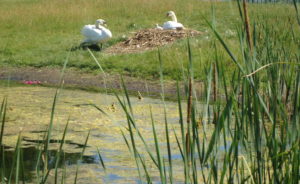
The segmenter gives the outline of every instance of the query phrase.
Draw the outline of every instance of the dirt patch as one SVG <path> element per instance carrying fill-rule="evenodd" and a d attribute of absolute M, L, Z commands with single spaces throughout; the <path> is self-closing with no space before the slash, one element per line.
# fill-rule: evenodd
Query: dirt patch
<path fill-rule="evenodd" d="M 169 44 L 179 39 L 181 39 L 189 36 L 190 37 L 196 36 L 201 34 L 203 33 L 195 30 L 188 29 L 176 30 L 169 30 L 149 29 L 145 29 L 137 32 L 131 37 L 125 41 L 118 43 L 111 47 L 105 50 L 106 53 L 116 54 L 123 53 L 133 53 L 145 51 L 150 50 L 157 47 Z"/>
<path fill-rule="evenodd" d="M 110 91 L 118 91 L 122 89 L 120 75 L 114 74 L 107 74 L 105 81 L 102 74 L 94 74 L 86 73 L 79 71 L 75 69 L 66 69 L 64 77 L 64 86 L 74 88 L 89 90 L 104 91 L 105 87 Z M 0 67 L 0 80 L 5 80 L 9 79 L 14 81 L 18 81 L 26 84 L 26 81 L 39 81 L 41 86 L 56 86 L 59 84 L 59 80 L 61 72 L 61 69 L 57 68 L 43 68 L 23 67 L 19 68 L 9 67 Z M 143 96 L 154 97 L 160 97 L 161 89 L 160 80 L 148 80 L 127 76 L 123 76 L 124 82 L 125 80 L 126 87 L 131 94 L 138 96 L 138 90 Z M 165 81 L 165 94 L 167 97 L 172 99 L 176 97 L 177 92 L 176 85 L 176 81 Z M 199 90 L 203 89 L 203 84 L 199 82 L 195 82 L 194 86 L 198 94 L 204 94 Z M 184 85 L 180 83 L 181 94 L 184 94 Z"/>

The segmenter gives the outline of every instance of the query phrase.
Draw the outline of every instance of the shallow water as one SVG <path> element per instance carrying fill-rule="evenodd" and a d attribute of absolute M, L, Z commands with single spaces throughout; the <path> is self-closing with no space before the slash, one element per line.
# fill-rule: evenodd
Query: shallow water
<path fill-rule="evenodd" d="M 133 156 L 130 153 L 121 133 L 122 130 L 129 141 L 129 134 L 126 129 L 127 125 L 126 117 L 115 96 L 76 90 L 62 90 L 59 94 L 55 110 L 54 123 L 50 147 L 50 165 L 55 156 L 62 137 L 64 128 L 69 118 L 69 125 L 64 146 L 63 160 L 60 165 L 61 169 L 66 164 L 66 179 L 67 183 L 73 183 L 75 175 L 76 166 L 86 138 L 89 130 L 91 131 L 83 159 L 80 163 L 79 172 L 77 183 L 139 183 L 138 174 Z M 26 182 L 35 182 L 35 170 L 38 151 L 37 147 L 41 142 L 50 121 L 51 110 L 55 92 L 56 89 L 37 86 L 25 87 L 20 87 L 0 88 L 0 99 L 7 95 L 8 99 L 7 115 L 3 141 L 6 149 L 6 166 L 9 171 L 9 166 L 12 160 L 12 154 L 16 144 L 19 132 L 22 132 L 23 139 L 22 144 L 24 156 L 24 160 L 25 178 Z M 163 104 L 161 100 L 148 98 L 140 100 L 136 97 L 131 97 L 131 101 L 137 125 L 153 153 L 154 153 L 154 145 L 150 114 L 150 107 L 151 107 L 158 137 L 164 158 L 167 159 L 165 136 L 165 129 Z M 182 159 L 179 151 L 177 145 L 173 130 L 174 129 L 180 139 L 178 110 L 177 103 L 171 102 L 166 102 L 166 108 L 170 131 L 170 138 L 172 150 L 172 157 L 174 166 L 174 178 L 177 183 L 183 183 Z M 144 145 L 140 142 L 136 136 L 136 143 L 138 150 L 145 158 L 151 176 L 153 181 L 159 181 L 159 173 L 146 152 Z M 105 173 L 101 165 L 97 152 L 97 148 L 99 148 L 107 168 Z M 94 107 L 86 104 L 92 104 L 96 105 L 108 114 L 106 116 Z M 53 183 L 54 174 L 50 171 L 49 183 Z"/>
<path fill-rule="evenodd" d="M 69 118 L 70 123 L 66 137 L 66 143 L 64 147 L 65 162 L 67 166 L 66 173 L 67 181 L 73 181 L 77 161 L 80 157 L 80 153 L 89 130 L 91 130 L 91 132 L 83 160 L 79 168 L 80 172 L 78 178 L 78 183 L 134 183 L 138 181 L 136 166 L 122 136 L 121 131 L 128 135 L 126 128 L 127 122 L 124 114 L 115 96 L 96 93 L 91 93 L 78 90 L 62 90 L 58 98 L 55 113 L 54 123 L 50 147 L 52 151 L 51 155 L 55 156 L 64 127 Z M 37 153 L 37 146 L 43 138 L 46 129 L 50 121 L 51 109 L 55 93 L 55 89 L 36 86 L 32 87 L 22 87 L 0 88 L 0 100 L 7 94 L 8 98 L 7 118 L 6 121 L 3 141 L 6 148 L 6 153 L 11 153 L 16 144 L 19 132 L 22 132 L 23 139 L 22 144 L 23 149 L 26 174 L 26 182 L 34 181 L 34 171 Z M 159 139 L 161 142 L 161 148 L 165 147 L 164 142 L 164 120 L 163 105 L 161 101 L 156 99 L 144 98 L 142 101 L 132 96 L 131 101 L 136 121 L 147 142 L 153 142 L 150 114 L 150 106 L 151 106 Z M 170 124 L 174 129 L 178 129 L 178 113 L 177 104 L 172 102 L 166 102 L 168 118 Z M 180 155 L 176 147 L 174 135 L 172 133 L 171 140 L 173 147 L 174 160 L 180 161 Z M 99 148 L 103 156 L 107 168 L 106 172 L 102 169 L 96 149 Z M 103 114 L 95 108 L 85 104 L 94 103 L 108 114 L 108 116 Z M 146 156 L 145 148 L 139 140 L 137 143 L 140 152 Z M 153 180 L 159 176 L 154 167 L 152 172 Z M 8 156 L 7 160 L 8 164 L 13 159 Z M 150 144 L 150 149 L 154 148 L 154 144 Z M 146 160 L 147 163 L 151 165 L 151 160 Z M 51 176 L 48 181 L 51 183 Z"/>

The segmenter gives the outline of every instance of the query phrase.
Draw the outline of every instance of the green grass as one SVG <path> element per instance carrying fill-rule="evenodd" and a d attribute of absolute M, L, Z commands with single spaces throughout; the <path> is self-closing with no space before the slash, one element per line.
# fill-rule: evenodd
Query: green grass
<path fill-rule="evenodd" d="M 80 0 L 69 1 L 49 0 L 42 1 L 28 0 L 17 0 L 13 1 L 0 1 L 1 18 L 0 33 L 0 66 L 32 66 L 37 67 L 54 66 L 58 67 L 62 65 L 67 50 L 81 42 L 82 38 L 80 30 L 84 24 L 93 24 L 97 18 L 102 18 L 108 21 L 108 25 L 113 34 L 113 38 L 104 46 L 108 47 L 119 41 L 123 35 L 130 36 L 130 32 L 145 28 L 151 28 L 157 23 L 161 24 L 166 21 L 165 12 L 169 10 L 175 11 L 179 21 L 189 28 L 201 31 L 209 31 L 203 35 L 191 40 L 191 47 L 193 51 L 194 62 L 194 71 L 200 71 L 201 67 L 212 62 L 211 58 L 214 56 L 214 40 L 205 19 L 212 20 L 211 3 L 191 0 L 157 0 L 145 1 L 133 0 L 123 1 L 113 0 L 109 1 L 91 0 L 84 1 Z M 135 54 L 109 55 L 101 53 L 94 53 L 101 64 L 105 72 L 122 74 L 150 79 L 159 79 L 158 69 L 157 50 L 141 53 Z M 292 24 L 296 24 L 294 8 L 292 4 L 257 4 L 250 5 L 250 13 L 251 21 L 273 25 L 279 32 L 283 32 L 290 28 L 289 19 Z M 226 31 L 235 31 L 240 22 L 236 4 L 228 2 L 216 2 L 215 7 L 215 14 L 216 26 L 233 50 L 239 49 L 236 35 L 227 35 Z M 186 40 L 161 48 L 162 58 L 165 62 L 164 75 L 166 79 L 181 79 L 181 65 L 187 65 L 188 61 Z M 89 72 L 97 71 L 98 67 L 87 51 L 76 51 L 71 54 L 68 66 Z M 228 67 L 226 70 L 233 71 L 233 65 L 228 62 L 229 58 L 223 51 L 219 51 L 220 61 L 225 62 Z M 195 78 L 204 80 L 204 72 L 195 72 Z M 299 37 L 299 29 L 294 28 L 296 37 Z M 295 47 L 287 42 L 285 47 Z M 207 35 L 209 39 L 205 39 Z"/>

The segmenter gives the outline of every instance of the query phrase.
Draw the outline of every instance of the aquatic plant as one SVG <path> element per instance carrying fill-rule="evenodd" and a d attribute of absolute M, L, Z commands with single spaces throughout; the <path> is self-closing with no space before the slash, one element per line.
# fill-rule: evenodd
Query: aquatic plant
<path fill-rule="evenodd" d="M 207 21 L 218 41 L 228 54 L 235 65 L 235 71 L 229 81 L 225 74 L 225 64 L 219 60 L 217 46 L 215 53 L 215 62 L 205 68 L 207 72 L 206 93 L 206 105 L 204 112 L 197 108 L 197 94 L 193 87 L 193 67 L 192 50 L 188 41 L 188 61 L 187 72 L 184 77 L 186 84 L 186 91 L 183 95 L 178 92 L 179 121 L 181 128 L 181 136 L 174 132 L 181 155 L 184 174 L 184 183 L 267 183 L 299 183 L 300 159 L 299 148 L 300 144 L 299 107 L 299 90 L 300 74 L 296 72 L 299 68 L 299 49 L 286 51 L 285 44 L 287 40 L 292 40 L 291 44 L 296 44 L 300 40 L 294 38 L 291 30 L 286 30 L 284 37 L 279 37 L 283 33 L 270 29 L 270 25 L 266 24 L 254 23 L 251 31 L 249 18 L 247 14 L 247 6 L 243 5 L 244 11 L 238 0 L 237 6 L 240 10 L 241 26 L 237 28 L 238 36 L 240 43 L 240 53 L 233 52 L 212 23 Z M 174 182 L 172 170 L 174 166 L 172 162 L 172 154 L 168 137 L 173 132 L 169 132 L 167 119 L 165 119 L 167 159 L 163 159 L 162 151 L 158 143 L 154 120 L 150 109 L 154 138 L 155 148 L 154 152 L 147 151 L 160 175 L 160 179 L 162 183 Z M 144 148 L 137 148 L 134 137 L 143 139 L 135 125 L 134 115 L 124 82 L 123 84 L 126 101 L 119 100 L 128 119 L 128 132 L 131 138 L 131 149 L 135 150 L 134 156 L 140 176 L 144 170 L 146 182 L 151 181 L 151 175 L 145 167 L 140 169 L 139 164 L 144 165 L 143 158 L 135 156 Z M 204 136 L 207 130 L 205 126 L 209 123 L 215 123 L 215 129 L 210 137 L 198 137 L 201 132 Z M 163 63 L 160 50 L 158 51 L 162 89 L 162 100 L 164 100 L 163 74 Z M 186 100 L 187 108 L 187 114 L 183 114 L 181 100 Z M 209 115 L 211 99 L 213 98 L 213 109 L 214 115 L 211 119 Z M 216 85 L 223 94 L 215 93 L 216 87 L 211 92 L 211 87 Z M 224 146 L 224 153 L 219 150 L 219 146 Z M 218 85 L 215 81 L 221 81 Z M 274 37 L 269 35 L 278 35 Z"/>

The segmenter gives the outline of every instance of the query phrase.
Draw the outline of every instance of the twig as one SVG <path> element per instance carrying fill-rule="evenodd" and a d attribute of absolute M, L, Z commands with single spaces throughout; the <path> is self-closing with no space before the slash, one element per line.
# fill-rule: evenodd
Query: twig
<path fill-rule="evenodd" d="M 289 62 L 276 62 L 274 63 L 270 63 L 259 68 L 253 72 L 242 77 L 249 77 L 253 75 L 258 72 L 258 71 L 263 70 L 263 69 L 275 64 L 291 64 L 295 65 L 293 64 L 300 65 L 299 63 Z"/>

